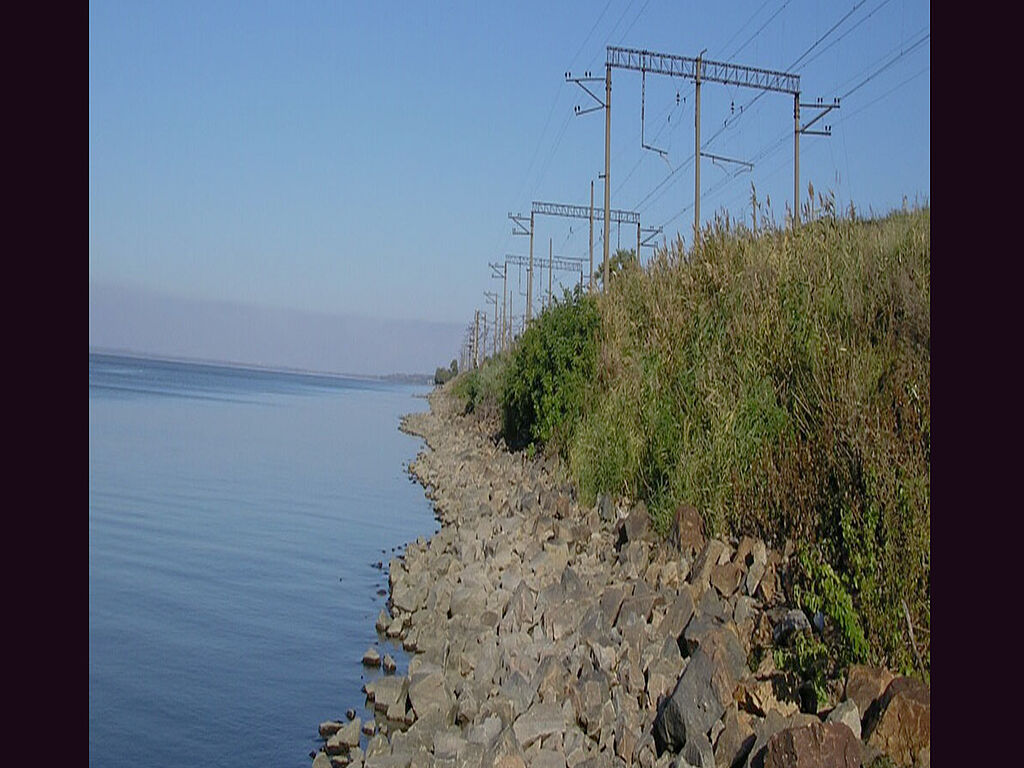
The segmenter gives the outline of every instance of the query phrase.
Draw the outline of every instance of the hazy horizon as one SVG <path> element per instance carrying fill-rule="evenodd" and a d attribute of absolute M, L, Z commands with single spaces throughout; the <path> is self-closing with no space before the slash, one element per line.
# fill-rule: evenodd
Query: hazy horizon
<path fill-rule="evenodd" d="M 406 319 L 375 318 L 357 314 L 313 312 L 229 301 L 182 297 L 135 286 L 89 282 L 89 342 L 90 352 L 130 354 L 354 375 L 432 374 L 438 366 L 447 366 L 455 356 L 464 330 L 462 324 Z"/>

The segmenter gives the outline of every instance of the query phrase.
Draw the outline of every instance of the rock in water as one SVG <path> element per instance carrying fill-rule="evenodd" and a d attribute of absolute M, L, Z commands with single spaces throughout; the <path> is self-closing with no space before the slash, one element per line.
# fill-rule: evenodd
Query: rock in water
<path fill-rule="evenodd" d="M 375 648 L 371 647 L 363 654 L 362 663 L 367 666 L 374 667 L 379 667 L 381 662 L 380 656 L 378 652 Z"/>
<path fill-rule="evenodd" d="M 383 658 L 382 665 L 385 672 L 389 674 L 393 674 L 397 670 L 397 665 L 395 661 L 390 654 L 386 654 Z"/>

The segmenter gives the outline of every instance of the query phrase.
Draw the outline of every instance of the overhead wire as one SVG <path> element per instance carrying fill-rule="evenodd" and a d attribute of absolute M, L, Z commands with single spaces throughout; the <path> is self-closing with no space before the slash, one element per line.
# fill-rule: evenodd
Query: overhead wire
<path fill-rule="evenodd" d="M 898 52 L 888 59 L 895 49 L 892 49 L 874 62 L 868 69 L 888 58 L 884 63 L 874 69 L 855 86 L 838 98 L 845 99 L 888 69 L 901 59 L 914 51 L 930 39 L 930 32 L 927 25 L 912 36 L 913 43 L 901 45 Z M 756 162 L 766 159 L 776 153 L 792 134 L 787 130 L 776 141 L 762 149 L 751 161 Z M 736 176 L 725 178 L 711 185 L 706 191 L 702 190 L 702 198 L 709 198 L 724 186 L 731 182 Z M 661 226 L 666 227 L 683 214 L 694 207 L 694 203 L 691 203 L 664 222 Z M 868 104 L 874 103 L 926 71 L 927 67 Z M 847 119 L 867 108 L 867 104 L 844 118 Z M 861 75 L 857 74 L 840 85 L 845 85 Z M 760 178 L 769 178 L 779 170 L 776 170 Z M 810 50 L 822 40 L 824 36 L 811 46 Z M 913 39 L 924 32 L 920 39 Z M 834 90 L 840 90 L 839 85 Z M 832 26 L 833 30 L 839 25 Z"/>

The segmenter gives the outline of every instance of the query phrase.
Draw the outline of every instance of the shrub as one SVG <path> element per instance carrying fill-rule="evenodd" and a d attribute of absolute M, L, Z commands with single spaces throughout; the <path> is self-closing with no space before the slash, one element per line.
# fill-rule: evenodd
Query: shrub
<path fill-rule="evenodd" d="M 507 444 L 513 448 L 520 448 L 532 443 L 564 445 L 585 409 L 585 402 L 593 380 L 600 320 L 595 300 L 577 286 L 571 293 L 567 290 L 561 300 L 557 300 L 536 319 L 520 338 L 511 355 L 501 396 L 502 430 Z"/>

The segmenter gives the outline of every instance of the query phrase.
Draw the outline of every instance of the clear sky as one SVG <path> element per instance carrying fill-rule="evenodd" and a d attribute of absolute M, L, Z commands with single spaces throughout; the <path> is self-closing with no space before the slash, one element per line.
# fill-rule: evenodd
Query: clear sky
<path fill-rule="evenodd" d="M 841 206 L 880 213 L 930 195 L 930 6 L 921 0 L 752 0 L 748 2 L 641 0 L 550 2 L 91 2 L 89 82 L 89 284 L 260 308 L 441 323 L 461 330 L 487 302 L 482 292 L 502 289 L 486 264 L 528 251 L 528 238 L 511 236 L 510 211 L 529 213 L 532 200 L 587 204 L 593 179 L 596 207 L 603 201 L 604 112 L 574 116 L 573 106 L 590 106 L 588 94 L 565 80 L 565 71 L 603 75 L 607 44 L 716 59 L 798 73 L 805 102 L 842 97 L 842 108 L 826 117 L 832 137 L 801 136 L 801 189 L 832 190 Z M 640 72 L 614 69 L 612 77 L 611 207 L 640 211 L 644 226 L 660 226 L 689 243 L 693 216 L 694 85 L 687 80 L 648 74 L 645 85 L 645 140 L 667 151 L 666 157 L 641 149 Z M 723 210 L 749 221 L 751 182 L 780 219 L 793 194 L 792 97 L 707 82 L 700 95 L 703 151 L 755 163 L 752 170 L 701 160 L 703 220 Z M 539 217 L 534 252 L 546 256 L 550 237 L 556 255 L 588 257 L 587 221 Z M 636 232 L 612 229 L 613 244 L 634 244 Z M 105 337 L 90 319 L 90 344 L 103 344 Z M 459 330 L 444 361 L 458 354 Z"/>

